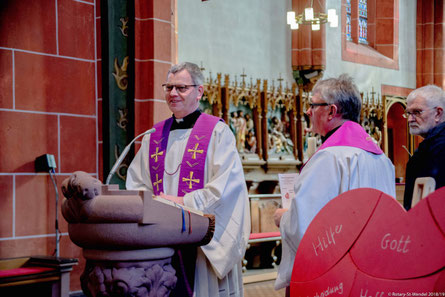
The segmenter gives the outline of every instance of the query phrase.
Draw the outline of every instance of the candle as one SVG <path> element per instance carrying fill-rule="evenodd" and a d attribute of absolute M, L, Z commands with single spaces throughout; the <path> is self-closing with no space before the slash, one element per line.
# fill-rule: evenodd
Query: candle
<path fill-rule="evenodd" d="M 307 153 L 309 159 L 315 152 L 316 150 L 316 137 L 308 137 L 308 142 Z"/>

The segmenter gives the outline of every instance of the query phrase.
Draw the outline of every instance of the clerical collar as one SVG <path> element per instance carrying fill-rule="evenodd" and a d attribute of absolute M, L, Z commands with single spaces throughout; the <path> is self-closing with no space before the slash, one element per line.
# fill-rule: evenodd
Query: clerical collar
<path fill-rule="evenodd" d="M 170 131 L 178 129 L 188 129 L 193 128 L 194 125 L 197 120 L 201 114 L 201 112 L 198 108 L 197 110 L 181 119 L 176 119 L 174 115 L 173 116 L 173 122 L 171 126 Z"/>
<path fill-rule="evenodd" d="M 337 127 L 328 132 L 324 137 L 322 135 L 321 138 L 323 144 L 335 131 L 337 131 L 341 126 L 341 125 Z"/>

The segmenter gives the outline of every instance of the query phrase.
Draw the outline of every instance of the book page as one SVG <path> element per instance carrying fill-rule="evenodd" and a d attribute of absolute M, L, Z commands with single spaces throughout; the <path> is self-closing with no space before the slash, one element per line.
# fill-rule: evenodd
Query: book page
<path fill-rule="evenodd" d="M 153 194 L 153 200 L 167 204 L 175 207 L 184 209 L 185 211 L 189 211 L 192 213 L 194 213 L 203 216 L 204 214 L 202 211 L 192 208 L 182 205 L 173 202 L 173 201 L 163 198 L 159 196 L 154 196 Z"/>
<path fill-rule="evenodd" d="M 291 200 L 295 197 L 294 186 L 294 185 L 299 174 L 297 173 L 290 173 L 288 174 L 278 174 L 280 190 L 281 194 L 282 202 L 282 208 L 286 208 L 286 209 L 290 208 Z"/>

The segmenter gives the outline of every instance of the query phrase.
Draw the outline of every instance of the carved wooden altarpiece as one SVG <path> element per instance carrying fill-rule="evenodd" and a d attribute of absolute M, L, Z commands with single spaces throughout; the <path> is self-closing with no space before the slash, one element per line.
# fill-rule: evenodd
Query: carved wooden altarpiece
<path fill-rule="evenodd" d="M 229 75 L 224 75 L 224 81 L 222 81 L 222 75 L 218 73 L 216 79 L 211 76 L 206 80 L 204 95 L 199 106 L 204 112 L 222 117 L 229 126 L 234 134 L 238 151 L 241 158 L 247 181 L 277 180 L 277 174 L 287 172 L 298 172 L 297 166 L 301 164 L 298 152 L 298 146 L 301 141 L 298 135 L 299 129 L 297 123 L 301 116 L 298 116 L 299 99 L 296 83 L 290 88 L 282 86 L 282 79 L 278 79 L 278 87 L 275 87 L 275 81 L 269 88 L 267 80 L 246 81 L 246 75 L 242 73 L 240 81 L 235 75 L 234 81 L 230 81 Z"/>

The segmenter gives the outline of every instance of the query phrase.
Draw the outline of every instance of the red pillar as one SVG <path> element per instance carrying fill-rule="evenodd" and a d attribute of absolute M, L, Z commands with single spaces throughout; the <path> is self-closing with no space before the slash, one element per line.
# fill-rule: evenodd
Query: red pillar
<path fill-rule="evenodd" d="M 176 47 L 175 21 L 176 15 L 175 1 L 155 0 L 136 0 L 135 3 L 135 136 L 152 127 L 153 124 L 172 115 L 164 101 L 164 95 L 161 86 L 165 81 L 167 72 L 173 63 L 175 63 L 177 54 Z"/>
<path fill-rule="evenodd" d="M 416 32 L 417 62 L 417 88 L 429 84 L 435 84 L 442 88 L 445 88 L 444 64 L 444 42 L 443 38 L 444 28 L 444 4 L 443 0 L 426 0 L 422 1 L 417 1 L 417 21 Z"/>
<path fill-rule="evenodd" d="M 326 64 L 326 37 L 325 28 L 328 24 L 320 25 L 320 31 L 312 31 L 311 26 L 309 25 L 300 25 L 299 30 L 292 30 L 292 65 L 294 70 L 324 69 Z M 295 11 L 297 15 L 303 13 L 308 4 L 308 1 L 298 0 L 293 0 L 292 5 L 293 11 Z M 326 12 L 325 0 L 318 1 L 314 1 L 313 5 L 314 12 Z"/>

